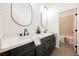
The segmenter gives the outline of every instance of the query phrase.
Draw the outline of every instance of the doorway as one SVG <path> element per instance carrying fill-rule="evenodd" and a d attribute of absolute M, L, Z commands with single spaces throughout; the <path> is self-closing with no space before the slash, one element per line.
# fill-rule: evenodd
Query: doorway
<path fill-rule="evenodd" d="M 74 51 L 77 52 L 77 8 L 73 9 L 71 9 L 60 13 L 59 16 L 59 31 L 60 45 L 62 44 L 60 43 L 64 43 L 72 46 Z"/>

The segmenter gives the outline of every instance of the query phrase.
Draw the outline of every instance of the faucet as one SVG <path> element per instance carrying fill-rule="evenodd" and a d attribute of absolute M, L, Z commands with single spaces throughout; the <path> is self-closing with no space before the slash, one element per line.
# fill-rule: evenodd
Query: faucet
<path fill-rule="evenodd" d="M 47 29 L 45 29 L 44 33 L 48 32 L 47 31 Z"/>
<path fill-rule="evenodd" d="M 24 29 L 24 36 L 27 34 L 25 33 L 29 31 L 26 29 Z"/>

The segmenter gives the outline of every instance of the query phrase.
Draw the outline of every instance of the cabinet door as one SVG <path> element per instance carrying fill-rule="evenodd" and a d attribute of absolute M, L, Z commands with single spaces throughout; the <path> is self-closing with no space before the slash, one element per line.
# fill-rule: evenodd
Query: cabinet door
<path fill-rule="evenodd" d="M 34 42 L 27 44 L 16 48 L 11 50 L 11 55 L 14 56 L 24 56 L 26 55 L 29 56 L 27 55 L 32 56 L 33 55 L 34 57 L 35 53 L 35 47 Z"/>
<path fill-rule="evenodd" d="M 50 43 L 50 41 L 48 41 L 43 44 L 44 54 L 47 55 L 49 54 L 51 46 Z"/>
<path fill-rule="evenodd" d="M 41 43 L 41 45 L 36 47 L 36 56 L 43 56 L 44 54 L 44 53 L 43 49 L 44 51 L 43 46 Z"/>
<path fill-rule="evenodd" d="M 55 36 L 52 36 L 51 41 L 51 49 L 53 50 L 54 49 L 56 44 L 56 40 Z"/>

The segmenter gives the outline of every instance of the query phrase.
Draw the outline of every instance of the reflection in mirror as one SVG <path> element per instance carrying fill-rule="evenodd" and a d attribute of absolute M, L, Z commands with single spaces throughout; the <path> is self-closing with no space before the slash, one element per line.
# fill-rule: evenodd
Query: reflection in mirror
<path fill-rule="evenodd" d="M 47 26 L 47 19 L 48 21 L 47 17 L 48 19 L 47 12 L 47 7 L 42 7 L 41 10 L 41 26 L 44 28 L 48 27 Z"/>
<path fill-rule="evenodd" d="M 12 3 L 11 6 L 11 16 L 13 21 L 17 24 L 21 26 L 29 26 L 32 22 L 32 6 L 28 3 Z"/>

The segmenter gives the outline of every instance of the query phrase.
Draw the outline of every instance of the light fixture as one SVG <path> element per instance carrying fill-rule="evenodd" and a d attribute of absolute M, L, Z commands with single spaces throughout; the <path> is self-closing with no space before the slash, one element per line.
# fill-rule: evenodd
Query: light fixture
<path fill-rule="evenodd" d="M 47 7 L 46 6 L 42 6 L 41 9 L 42 14 L 43 13 L 47 13 Z"/>

